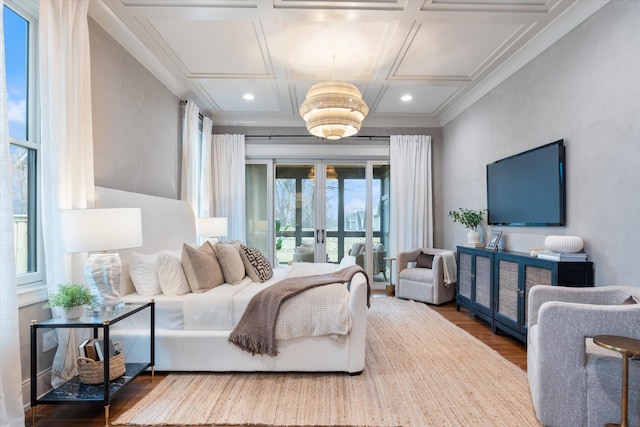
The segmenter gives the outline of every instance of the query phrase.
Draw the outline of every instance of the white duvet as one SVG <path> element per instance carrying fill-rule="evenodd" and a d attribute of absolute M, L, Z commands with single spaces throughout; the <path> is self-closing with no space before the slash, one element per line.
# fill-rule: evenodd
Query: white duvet
<path fill-rule="evenodd" d="M 329 263 L 295 263 L 290 267 L 274 269 L 274 277 L 263 283 L 254 283 L 247 277 L 237 285 L 223 284 L 203 293 L 193 293 L 170 297 L 162 295 L 155 297 L 156 305 L 156 328 L 161 329 L 210 330 L 232 330 L 239 321 L 251 298 L 263 289 L 289 277 L 299 277 L 333 272 L 342 267 Z M 289 339 L 303 336 L 344 335 L 351 330 L 351 320 L 348 309 L 349 292 L 343 283 L 323 286 L 306 291 L 285 302 L 282 306 L 276 329 L 276 339 Z M 130 322 L 141 328 L 148 324 L 148 316 L 132 316 Z M 142 297 L 134 293 L 122 298 L 128 302 L 148 301 L 150 297 Z"/>

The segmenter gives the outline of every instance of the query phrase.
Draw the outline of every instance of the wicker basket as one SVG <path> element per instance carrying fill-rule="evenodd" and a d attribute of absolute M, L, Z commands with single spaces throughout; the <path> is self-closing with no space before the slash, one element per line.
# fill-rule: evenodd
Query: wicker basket
<path fill-rule="evenodd" d="M 77 366 L 81 383 L 91 385 L 102 384 L 104 381 L 104 361 L 96 361 L 90 358 L 82 357 L 77 357 Z M 120 377 L 125 373 L 126 369 L 124 356 L 122 350 L 122 344 L 118 342 L 114 343 L 116 349 L 116 355 L 111 357 L 109 361 L 109 382 Z"/>

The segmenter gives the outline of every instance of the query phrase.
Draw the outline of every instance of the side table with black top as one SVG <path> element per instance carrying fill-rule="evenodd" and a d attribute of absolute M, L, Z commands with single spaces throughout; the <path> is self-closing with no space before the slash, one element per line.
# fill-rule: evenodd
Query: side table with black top
<path fill-rule="evenodd" d="M 607 423 L 605 427 L 628 427 L 628 369 L 630 356 L 640 356 L 640 340 L 628 337 L 609 335 L 599 335 L 592 338 L 594 343 L 604 348 L 618 352 L 622 355 L 621 414 L 621 419 L 620 424 L 614 423 Z"/>
<path fill-rule="evenodd" d="M 153 378 L 155 358 L 155 301 L 147 303 L 126 303 L 122 307 L 112 311 L 94 312 L 92 316 L 87 316 L 76 319 L 54 318 L 43 322 L 31 321 L 31 367 L 31 401 L 33 426 L 35 424 L 36 405 L 41 404 L 102 402 L 105 412 L 105 424 L 109 425 L 109 408 L 111 398 L 140 374 L 150 368 Z M 104 380 L 103 384 L 93 385 L 83 384 L 77 376 L 58 387 L 38 398 L 37 381 L 37 329 L 47 329 L 66 328 L 75 329 L 88 328 L 93 329 L 93 337 L 102 339 L 107 343 L 110 335 L 110 326 L 128 317 L 147 309 L 149 310 L 150 322 L 150 357 L 148 363 L 125 363 L 126 370 L 123 376 L 109 382 L 109 363 L 104 363 Z M 98 333 L 102 329 L 102 336 Z"/>

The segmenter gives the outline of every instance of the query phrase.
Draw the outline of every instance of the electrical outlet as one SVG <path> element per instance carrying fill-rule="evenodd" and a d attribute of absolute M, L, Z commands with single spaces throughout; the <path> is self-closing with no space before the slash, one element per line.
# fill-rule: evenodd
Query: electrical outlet
<path fill-rule="evenodd" d="M 43 335 L 43 352 L 46 352 L 51 350 L 55 348 L 58 344 L 57 340 L 56 331 L 54 330 L 50 330 L 52 331 L 45 332 Z"/>

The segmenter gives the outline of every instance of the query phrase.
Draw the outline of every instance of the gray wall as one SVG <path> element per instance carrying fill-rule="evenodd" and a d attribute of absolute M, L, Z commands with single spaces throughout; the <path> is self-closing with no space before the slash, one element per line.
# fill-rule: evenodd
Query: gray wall
<path fill-rule="evenodd" d="M 461 207 L 480 209 L 486 208 L 485 164 L 510 155 L 563 138 L 566 144 L 567 162 L 567 227 L 493 227 L 504 232 L 506 249 L 526 252 L 542 245 L 548 234 L 577 235 L 584 239 L 586 252 L 594 263 L 597 286 L 616 284 L 640 285 L 640 265 L 637 261 L 633 234 L 640 210 L 640 197 L 636 194 L 640 186 L 640 56 L 640 1 L 614 0 L 585 22 L 540 55 L 509 79 L 444 127 L 444 166 L 442 204 L 438 204 L 445 247 L 453 247 L 466 241 L 466 230 L 446 216 L 449 210 Z"/>
<path fill-rule="evenodd" d="M 94 21 L 89 19 L 91 62 L 95 185 L 171 198 L 179 198 L 179 182 L 180 100 L 170 91 Z"/>

